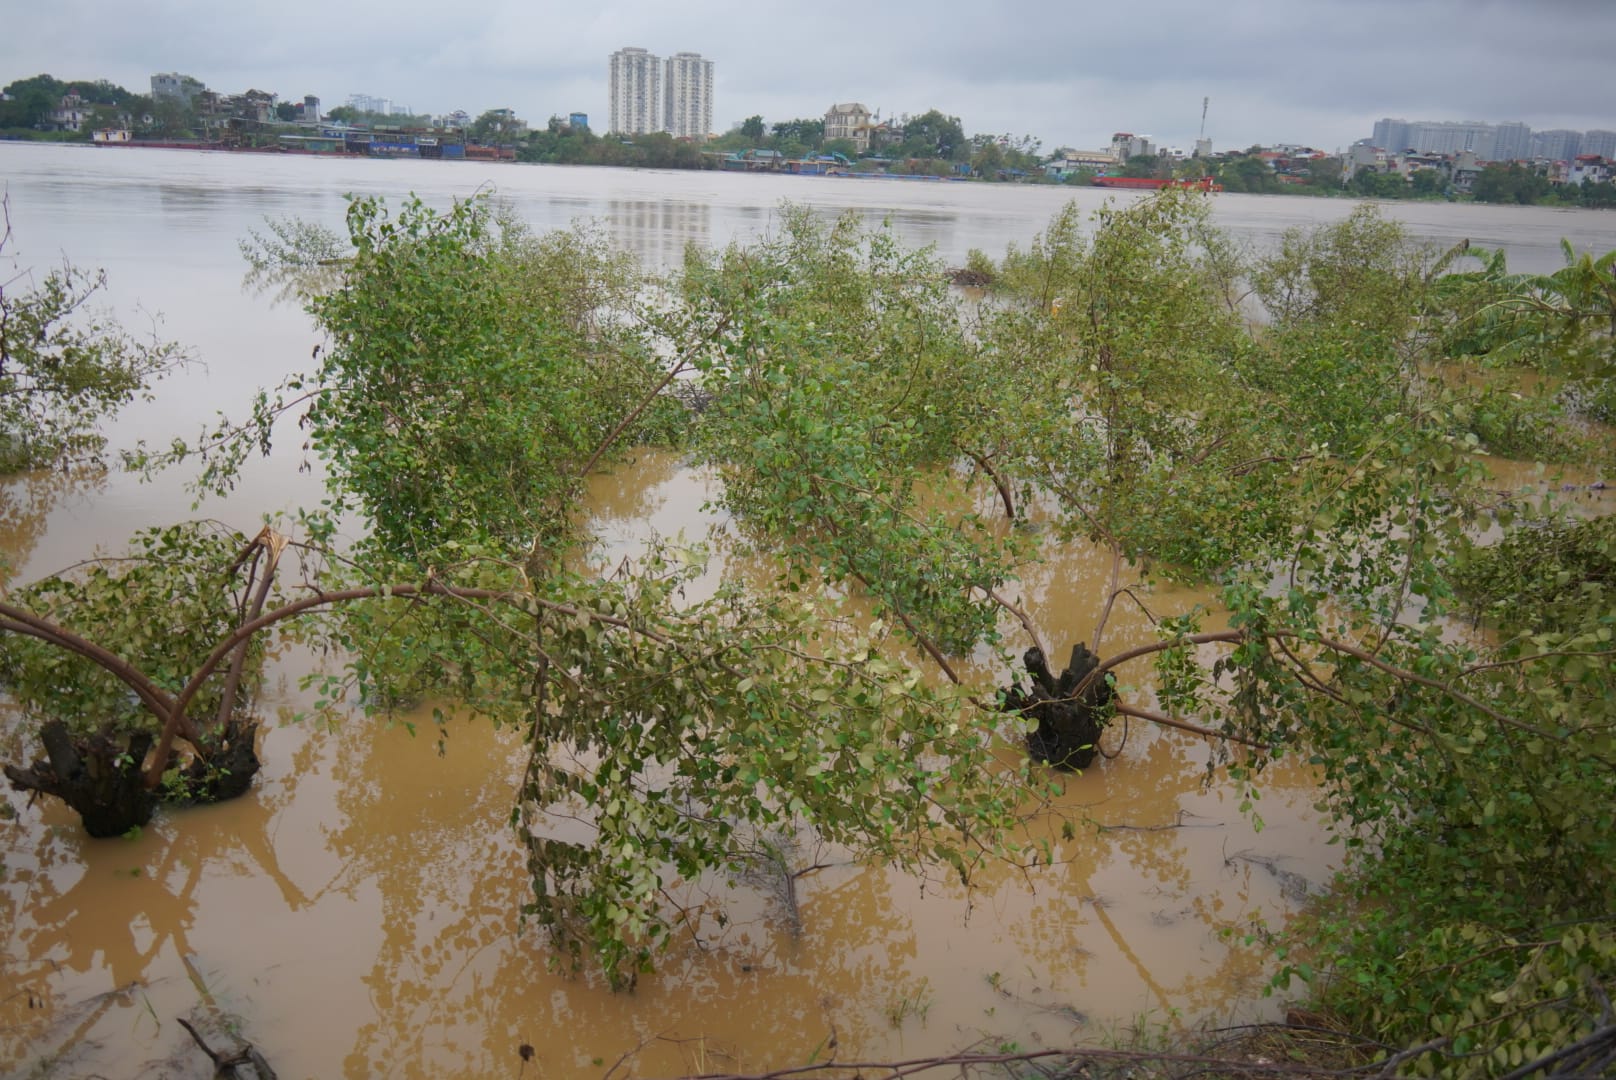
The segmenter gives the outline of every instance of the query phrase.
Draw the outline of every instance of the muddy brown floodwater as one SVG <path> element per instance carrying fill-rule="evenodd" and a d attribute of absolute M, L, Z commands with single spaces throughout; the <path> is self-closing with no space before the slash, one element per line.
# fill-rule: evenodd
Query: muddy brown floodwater
<path fill-rule="evenodd" d="M 797 861 L 834 864 L 799 880 L 794 897 L 768 877 L 715 885 L 734 918 L 716 939 L 678 941 L 632 994 L 612 994 L 597 978 L 554 970 L 548 942 L 518 919 L 529 885 L 508 817 L 523 757 L 516 733 L 454 722 L 445 740 L 355 716 L 329 727 L 294 720 L 313 658 L 293 651 L 276 657 L 264 698 L 263 770 L 249 796 L 221 806 L 162 815 L 134 839 L 90 841 L 63 807 L 0 793 L 14 815 L 0 821 L 0 1075 L 205 1077 L 212 1071 L 176 1018 L 225 1019 L 285 1077 L 519 1077 L 523 1044 L 535 1048 L 527 1077 L 647 1076 L 784 1067 L 835 1054 L 841 1061 L 939 1053 L 966 1046 L 1033 1048 L 1127 1038 L 1131 1031 L 1275 1016 L 1264 954 L 1243 940 L 1291 917 L 1334 867 L 1307 771 L 1275 766 L 1261 778 L 1261 831 L 1238 809 L 1243 794 L 1218 777 L 1204 785 L 1206 748 L 1190 736 L 1134 723 L 1118 758 L 1069 781 L 1056 809 L 1086 824 L 1062 841 L 1052 814 L 1041 819 L 1058 859 L 1032 872 L 991 871 L 970 894 L 948 879 L 925 881 L 807 849 Z M 0 144 L 14 234 L 7 254 L 36 269 L 67 258 L 109 271 L 112 307 L 133 328 L 162 311 L 161 333 L 194 347 L 201 361 L 116 424 L 114 443 L 189 433 L 218 408 L 239 413 L 253 390 L 303 366 L 317 337 L 302 314 L 238 287 L 244 268 L 235 244 L 269 214 L 341 224 L 342 192 L 419 193 L 435 206 L 491 183 L 538 229 L 589 216 L 653 266 L 675 262 L 687 241 L 715 245 L 768 228 L 780 198 L 891 221 L 908 242 L 936 243 L 945 261 L 1028 241 L 1074 193 L 993 185 L 904 185 L 617 170 L 317 160 Z M 50 572 L 147 526 L 194 515 L 180 476 L 145 485 L 107 478 L 16 477 L 0 486 L 0 544 L 15 580 Z M 631 554 L 649 531 L 700 533 L 707 482 L 675 458 L 647 453 L 592 488 L 601 562 Z M 1562 234 L 1583 250 L 1616 248 L 1616 215 L 1421 205 L 1391 208 L 1420 236 L 1510 247 L 1513 270 L 1553 270 Z M 1059 650 L 1092 631 L 1111 567 L 1074 546 L 1053 552 L 1020 585 Z M 296 454 L 252 465 L 236 494 L 199 511 L 252 532 L 262 515 L 318 498 L 318 476 L 299 473 Z M 1242 239 L 1265 244 L 1290 225 L 1344 217 L 1351 202 L 1221 195 L 1213 213 Z M 1118 606 L 1101 650 L 1109 654 L 1151 636 L 1137 608 Z M 25 756 L 15 724 L 0 716 L 0 750 L 9 761 Z M 1157 592 L 1152 602 L 1179 611 L 1197 596 Z M 1130 696 L 1149 704 L 1149 683 L 1125 670 Z M 1077 201 L 1092 210 L 1105 196 L 1084 190 Z"/>
<path fill-rule="evenodd" d="M 1226 782 L 1203 786 L 1206 752 L 1196 739 L 1133 725 L 1117 759 L 1069 781 L 1055 809 L 1088 823 L 1066 842 L 1049 816 L 1056 863 L 1030 872 L 991 870 L 972 891 L 806 850 L 800 861 L 834 864 L 799 880 L 794 897 L 767 875 L 719 886 L 733 918 L 718 938 L 679 941 L 633 994 L 612 993 L 593 977 L 552 970 L 555 954 L 517 915 L 529 888 L 508 817 L 525 755 L 517 733 L 455 722 L 441 745 L 424 715 L 418 731 L 356 717 L 326 729 L 292 721 L 308 656 L 278 659 L 264 708 L 281 718 L 263 738 L 264 771 L 252 795 L 222 806 L 165 814 L 134 840 L 90 841 L 62 807 L 44 803 L 7 825 L 0 912 L 11 932 L 0 980 L 0 1066 L 26 1074 L 132 1076 L 170 1064 L 177 1075 L 204 1075 L 203 1060 L 173 1020 L 205 1007 L 232 1017 L 283 1076 L 516 1076 L 521 1044 L 532 1044 L 544 1075 L 598 1075 L 628 1054 L 617 1075 L 657 1076 L 720 1068 L 758 1071 L 823 1057 L 833 1036 L 842 1059 L 895 1058 L 973 1045 L 1037 1047 L 1117 1038 L 1130 1029 L 1269 1015 L 1262 953 L 1241 943 L 1254 928 L 1283 922 L 1331 870 L 1306 773 L 1277 767 L 1264 778 L 1260 835 Z M 696 536 L 706 526 L 707 481 L 669 455 L 650 453 L 593 485 L 602 563 L 627 555 L 649 531 Z M 1076 546 L 1056 553 L 1022 584 L 1037 610 L 1068 613 L 1047 628 L 1059 641 L 1090 632 L 1110 563 Z M 1119 608 L 1106 639 L 1114 650 L 1150 638 L 1143 614 Z M 1160 597 L 1175 610 L 1193 596 Z"/>

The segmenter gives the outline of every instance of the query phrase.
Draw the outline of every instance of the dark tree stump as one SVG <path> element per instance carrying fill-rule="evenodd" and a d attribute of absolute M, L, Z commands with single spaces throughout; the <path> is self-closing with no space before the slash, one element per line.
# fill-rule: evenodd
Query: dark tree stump
<path fill-rule="evenodd" d="M 208 803 L 226 801 L 243 795 L 250 789 L 253 778 L 262 766 L 254 751 L 258 723 L 245 723 L 232 719 L 217 738 L 207 740 L 204 747 L 207 753 L 206 760 L 199 756 L 190 763 L 182 775 L 184 779 L 182 803 Z"/>
<path fill-rule="evenodd" d="M 42 726 L 40 736 L 46 755 L 26 770 L 7 763 L 3 770 L 15 789 L 57 796 L 80 815 L 86 833 L 95 838 L 117 837 L 148 824 L 160 800 L 192 804 L 224 801 L 247 793 L 261 765 L 254 749 L 258 724 L 231 720 L 219 736 L 205 741 L 206 759 L 199 755 L 181 774 L 182 783 L 168 792 L 150 791 L 145 786 L 142 767 L 155 739 L 147 733 L 134 734 L 124 746 L 104 733 L 85 740 L 76 739 L 61 720 Z"/>
<path fill-rule="evenodd" d="M 149 822 L 159 797 L 145 788 L 141 768 L 154 740 L 149 734 L 134 734 L 125 747 L 104 734 L 82 742 L 74 739 L 62 721 L 52 721 L 41 728 L 41 740 L 48 755 L 25 770 L 9 764 L 3 768 L 15 789 L 58 796 L 80 815 L 87 834 L 98 838 L 117 837 Z"/>
<path fill-rule="evenodd" d="M 1041 649 L 1034 647 L 1025 652 L 1022 660 L 1033 681 L 1025 690 L 1019 681 L 1003 690 L 1002 707 L 1036 721 L 1037 727 L 1027 735 L 1028 751 L 1035 759 L 1069 771 L 1087 768 L 1095 758 L 1100 737 L 1111 718 L 1114 690 L 1104 676 L 1094 680 L 1078 694 L 1079 683 L 1099 666 L 1099 658 L 1080 642 L 1072 648 L 1070 662 L 1058 678 L 1053 675 Z"/>

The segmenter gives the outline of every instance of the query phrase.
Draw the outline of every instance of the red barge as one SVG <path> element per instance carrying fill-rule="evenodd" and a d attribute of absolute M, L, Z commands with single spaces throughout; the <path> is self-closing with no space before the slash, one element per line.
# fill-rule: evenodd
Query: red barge
<path fill-rule="evenodd" d="M 1219 192 L 1224 189 L 1211 176 L 1191 179 L 1170 179 L 1110 176 L 1098 176 L 1093 179 L 1094 186 L 1143 190 L 1157 190 L 1167 187 L 1181 188 L 1206 192 Z"/>

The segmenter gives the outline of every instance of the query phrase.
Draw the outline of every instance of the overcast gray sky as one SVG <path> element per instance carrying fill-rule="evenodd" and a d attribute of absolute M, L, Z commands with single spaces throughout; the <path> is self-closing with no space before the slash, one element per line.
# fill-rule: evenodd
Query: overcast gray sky
<path fill-rule="evenodd" d="M 102 77 L 145 92 L 151 72 L 179 70 L 224 93 L 259 88 L 293 100 L 314 92 L 329 109 L 356 92 L 385 97 L 424 113 L 510 107 L 532 123 L 572 111 L 587 111 L 597 131 L 607 126 L 607 55 L 628 44 L 665 56 L 688 49 L 715 61 L 714 127 L 720 131 L 756 112 L 770 122 L 822 114 L 832 102 L 858 100 L 886 117 L 936 108 L 961 118 L 966 131 L 1036 135 L 1046 147 L 1098 148 L 1118 129 L 1152 135 L 1162 144 L 1191 147 L 1200 125 L 1203 96 L 1212 99 L 1205 129 L 1217 149 L 1290 141 L 1334 150 L 1369 134 L 1376 118 L 1522 120 L 1535 128 L 1616 129 L 1616 0 L 1003 0 L 993 3 L 946 0 L 603 0 L 555 4 L 532 0 L 150 0 L 132 5 L 100 0 L 6 0 L 0 19 L 0 85 L 43 71 L 63 79 Z"/>

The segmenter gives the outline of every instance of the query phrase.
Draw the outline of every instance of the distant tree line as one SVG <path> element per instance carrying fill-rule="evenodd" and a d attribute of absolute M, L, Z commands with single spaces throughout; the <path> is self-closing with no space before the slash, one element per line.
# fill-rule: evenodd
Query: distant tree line
<path fill-rule="evenodd" d="M 1472 195 L 1477 201 L 1525 205 L 1545 204 L 1586 206 L 1593 208 L 1616 208 L 1616 183 L 1608 182 L 1552 185 L 1543 171 L 1516 163 L 1488 165 L 1478 176 L 1472 188 Z"/>
<path fill-rule="evenodd" d="M 527 162 L 688 169 L 716 168 L 715 153 L 771 150 L 789 159 L 839 153 L 860 170 L 935 176 L 970 174 L 985 180 L 1047 181 L 1037 138 L 1004 134 L 966 135 L 960 118 L 932 110 L 873 129 L 870 148 L 863 152 L 849 139 L 826 139 L 822 118 L 797 118 L 768 124 L 760 114 L 749 117 L 733 130 L 700 145 L 659 133 L 631 136 L 601 135 L 553 116 L 544 128 L 531 129 L 504 110 L 487 110 L 465 130 L 470 142 L 515 147 L 518 160 Z M 1345 180 L 1342 159 L 1328 156 L 1294 163 L 1282 174 L 1253 146 L 1244 152 L 1180 161 L 1157 155 L 1133 155 L 1117 171 L 1125 177 L 1213 177 L 1226 192 L 1331 195 L 1392 199 L 1457 197 L 1446 172 L 1421 168 L 1406 176 L 1364 168 Z M 79 133 L 60 133 L 60 137 L 86 139 L 98 128 L 128 127 L 141 137 L 195 138 L 203 128 L 187 99 L 158 98 L 133 92 L 104 79 L 63 81 L 44 73 L 6 85 L 0 105 L 0 132 L 38 137 L 49 128 L 64 96 L 78 94 L 87 114 Z M 1545 170 L 1517 163 L 1489 164 L 1476 178 L 1468 195 L 1478 202 L 1616 208 L 1616 183 L 1551 184 Z M 371 113 L 340 105 L 326 114 L 334 121 L 377 127 L 432 127 L 431 116 Z M 296 118 L 298 105 L 284 101 L 276 106 L 277 118 L 287 123 Z M 1080 186 L 1093 182 L 1094 172 L 1081 169 L 1064 180 Z"/>
<path fill-rule="evenodd" d="M 662 132 L 623 137 L 597 135 L 586 126 L 570 124 L 558 117 L 552 117 L 544 128 L 529 130 L 524 139 L 516 144 L 517 159 L 524 162 L 654 168 L 699 169 L 717 167 L 714 159 L 703 154 L 701 147 Z"/>
<path fill-rule="evenodd" d="M 167 139 L 195 138 L 203 133 L 203 126 L 190 101 L 184 97 L 172 98 L 136 93 L 104 79 L 62 81 L 46 73 L 12 82 L 3 87 L 4 99 L 0 99 L 0 133 L 88 140 L 97 129 L 128 128 L 138 136 Z M 54 113 L 60 108 L 63 98 L 74 93 L 83 100 L 85 116 L 78 132 L 52 132 Z"/>
<path fill-rule="evenodd" d="M 941 175 L 969 172 L 987 179 L 1043 178 L 1038 139 L 1028 137 L 981 135 L 967 137 L 959 119 L 932 110 L 887 129 L 863 155 L 851 139 L 826 139 L 823 118 L 799 118 L 767 124 L 761 115 L 752 115 L 731 131 L 701 145 L 677 139 L 666 133 L 603 136 L 554 115 L 543 128 L 534 128 L 516 142 L 517 160 L 546 163 L 694 169 L 715 168 L 722 154 L 768 150 L 789 159 L 838 154 L 852 162 L 855 169 L 883 168 L 894 173 Z"/>
<path fill-rule="evenodd" d="M 985 180 L 1043 178 L 1039 141 L 1035 137 L 980 133 L 967 137 L 961 119 L 935 109 L 872 129 L 869 148 L 862 152 L 851 139 L 826 139 L 823 118 L 800 118 L 767 124 L 761 115 L 750 116 L 735 129 L 706 144 L 708 149 L 725 152 L 771 150 L 791 159 L 820 154 L 839 154 L 849 159 L 864 158 L 867 169 L 883 168 L 892 173 L 923 175 L 949 175 L 969 172 Z"/>
<path fill-rule="evenodd" d="M 155 107 L 151 96 L 134 93 L 106 80 L 86 80 L 62 81 L 46 74 L 16 80 L 3 88 L 4 98 L 0 100 L 0 131 L 38 131 L 52 124 L 52 114 L 60 107 L 62 99 L 70 94 L 77 94 L 85 103 L 91 118 L 106 118 L 110 122 L 99 126 L 111 126 L 111 121 L 124 114 L 155 117 Z"/>
<path fill-rule="evenodd" d="M 1243 153 L 1226 156 L 1210 164 L 1199 160 L 1172 166 L 1165 160 L 1144 156 L 1129 159 L 1121 171 L 1124 176 L 1212 175 L 1227 192 L 1332 195 L 1385 199 L 1434 199 L 1468 197 L 1480 202 L 1526 205 L 1556 205 L 1616 208 L 1616 183 L 1553 184 L 1546 169 L 1511 162 L 1488 164 L 1475 178 L 1468 193 L 1454 189 L 1449 174 L 1437 168 L 1420 168 L 1407 175 L 1364 167 L 1343 181 L 1344 162 L 1336 157 L 1316 158 L 1281 175 L 1260 154 L 1257 146 Z"/>
<path fill-rule="evenodd" d="M 1211 162 L 1196 160 L 1184 164 L 1183 170 L 1194 175 L 1210 175 L 1228 192 L 1280 194 L 1330 195 L 1341 194 L 1342 163 L 1338 157 L 1307 158 L 1304 165 L 1295 160 L 1283 176 L 1261 155 L 1262 147 L 1252 146 L 1245 151 L 1226 155 Z"/>
<path fill-rule="evenodd" d="M 1469 197 L 1478 202 L 1524 205 L 1584 206 L 1594 208 L 1616 207 L 1616 185 L 1609 182 L 1572 184 L 1551 182 L 1546 169 L 1512 162 L 1489 164 L 1480 171 L 1470 185 Z M 1428 168 L 1416 170 L 1406 178 L 1396 173 L 1381 173 L 1364 167 L 1350 180 L 1347 189 L 1349 194 L 1377 198 L 1452 198 L 1462 194 L 1453 190 L 1447 175 L 1440 170 Z"/>

